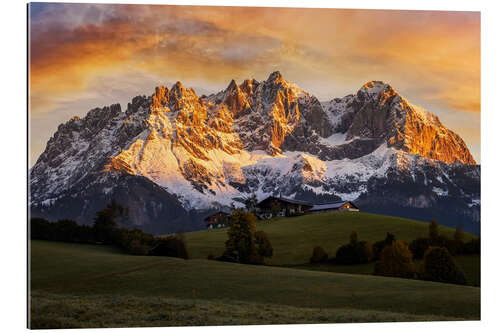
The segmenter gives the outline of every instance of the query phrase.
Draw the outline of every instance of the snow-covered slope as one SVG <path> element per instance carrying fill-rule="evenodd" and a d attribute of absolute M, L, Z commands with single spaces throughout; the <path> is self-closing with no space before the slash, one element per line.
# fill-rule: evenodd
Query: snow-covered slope
<path fill-rule="evenodd" d="M 390 207 L 447 211 L 453 206 L 450 218 L 463 217 L 464 221 L 479 221 L 479 170 L 462 139 L 444 127 L 436 116 L 410 103 L 387 84 L 377 81 L 367 83 L 355 94 L 323 103 L 274 72 L 263 83 L 250 78 L 239 85 L 233 80 L 225 90 L 215 94 L 200 97 L 191 89 L 178 82 L 170 89 L 159 85 L 153 95 L 135 97 L 124 112 L 116 105 L 92 110 L 82 119 L 76 117 L 59 127 L 30 173 L 30 204 L 34 215 L 77 218 L 83 223 L 89 223 L 96 209 L 108 200 L 119 196 L 138 211 L 131 223 L 142 226 L 164 225 L 160 230 L 195 229 L 202 225 L 191 221 L 207 212 L 233 203 L 239 205 L 243 198 L 255 192 L 260 200 L 269 195 L 281 195 L 314 201 L 359 200 L 369 210 L 378 210 L 377 197 L 391 203 Z M 126 195 L 133 188 L 152 188 L 149 201 Z"/>

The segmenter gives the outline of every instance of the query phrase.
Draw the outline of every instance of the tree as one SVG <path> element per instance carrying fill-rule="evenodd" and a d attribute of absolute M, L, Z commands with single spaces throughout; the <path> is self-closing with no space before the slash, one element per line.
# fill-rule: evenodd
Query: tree
<path fill-rule="evenodd" d="M 328 255 L 323 248 L 319 246 L 315 246 L 313 249 L 313 252 L 311 257 L 310 260 L 311 263 L 317 263 L 326 262 L 328 259 Z"/>
<path fill-rule="evenodd" d="M 256 219 L 252 212 L 245 212 L 240 209 L 236 209 L 230 217 L 229 221 L 228 238 L 226 242 L 226 249 L 223 256 L 234 257 L 238 262 L 245 263 L 258 263 L 258 256 L 255 238 Z"/>
<path fill-rule="evenodd" d="M 185 259 L 189 258 L 184 238 L 182 234 L 176 235 L 170 235 L 166 237 L 162 238 L 157 238 L 154 246 L 150 252 L 154 256 L 163 256 L 176 257 Z"/>
<path fill-rule="evenodd" d="M 257 252 L 260 257 L 265 258 L 271 258 L 273 254 L 273 248 L 265 232 L 263 231 L 259 231 L 255 232 L 255 240 L 257 248 Z"/>
<path fill-rule="evenodd" d="M 358 235 L 356 231 L 354 230 L 353 230 L 350 235 L 350 244 L 356 244 L 358 241 Z"/>
<path fill-rule="evenodd" d="M 421 237 L 414 240 L 410 243 L 409 248 L 412 253 L 413 257 L 416 259 L 422 259 L 425 253 L 425 252 L 431 245 L 430 239 Z"/>
<path fill-rule="evenodd" d="M 380 257 L 380 261 L 375 266 L 374 274 L 376 275 L 396 277 L 407 278 L 412 278 L 414 275 L 414 267 L 412 255 L 406 244 L 400 240 L 396 240 L 390 245 L 385 246 L 382 251 Z"/>
<path fill-rule="evenodd" d="M 460 269 L 447 249 L 443 247 L 437 247 L 433 246 L 428 248 L 424 256 L 421 266 L 421 278 L 425 280 L 458 284 L 466 284 L 466 280 L 464 272 Z"/>
<path fill-rule="evenodd" d="M 438 239 L 439 235 L 438 224 L 437 220 L 433 219 L 432 219 L 430 224 L 429 227 L 429 237 L 431 241 L 431 242 L 435 242 Z"/>
<path fill-rule="evenodd" d="M 386 246 L 391 245 L 396 240 L 394 234 L 387 232 L 386 237 L 384 240 L 375 242 L 372 247 L 373 247 L 374 259 L 376 260 L 380 259 L 380 256 L 382 251 Z"/>
<path fill-rule="evenodd" d="M 257 197 L 255 193 L 254 192 L 251 196 L 247 197 L 244 203 L 247 210 L 247 211 L 251 212 L 255 212 L 258 202 Z"/>
<path fill-rule="evenodd" d="M 371 243 L 364 241 L 358 241 L 358 236 L 357 232 L 353 230 L 350 235 L 350 239 L 348 244 L 343 245 L 337 249 L 335 260 L 336 264 L 354 264 L 367 263 L 373 259 L 373 249 Z"/>
<path fill-rule="evenodd" d="M 105 208 L 97 212 L 93 227 L 97 242 L 98 241 L 107 244 L 113 244 L 114 232 L 116 230 L 117 224 L 116 219 L 124 216 L 124 211 L 123 207 L 118 204 L 113 199 Z"/>
<path fill-rule="evenodd" d="M 453 255 L 462 254 L 464 250 L 464 233 L 461 226 L 457 226 L 455 230 L 454 236 L 454 240 L 449 242 L 452 246 L 453 250 L 449 252 Z"/>
<path fill-rule="evenodd" d="M 281 207 L 279 203 L 275 201 L 274 200 L 271 204 L 271 213 L 273 217 L 277 217 L 280 213 L 281 211 Z"/>

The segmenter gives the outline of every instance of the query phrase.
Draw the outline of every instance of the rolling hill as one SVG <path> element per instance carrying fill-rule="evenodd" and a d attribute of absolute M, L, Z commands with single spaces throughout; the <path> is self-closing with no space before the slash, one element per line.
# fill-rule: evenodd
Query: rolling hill
<path fill-rule="evenodd" d="M 393 233 L 397 238 L 408 242 L 419 237 L 426 237 L 428 233 L 428 223 L 402 218 L 367 213 L 359 212 L 339 212 L 332 213 L 308 215 L 258 222 L 257 229 L 265 231 L 274 249 L 274 256 L 267 262 L 272 265 L 291 265 L 307 263 L 310 257 L 314 246 L 322 246 L 329 255 L 333 256 L 338 248 L 348 242 L 351 231 L 356 230 L 358 234 L 359 239 L 373 242 L 384 239 L 387 231 Z M 185 238 L 191 257 L 206 259 L 208 254 L 221 255 L 224 248 L 224 243 L 227 238 L 227 229 L 215 229 L 186 233 Z M 454 229 L 440 225 L 440 232 L 453 239 Z M 473 235 L 465 233 L 465 241 L 469 240 Z"/>
<path fill-rule="evenodd" d="M 87 245 L 41 241 L 31 241 L 30 288 L 31 328 L 202 325 L 293 323 L 308 323 L 443 320 L 476 320 L 480 318 L 480 288 L 405 279 L 299 270 L 275 267 L 244 265 L 197 259 L 185 260 L 174 258 L 125 255 L 113 248 L 101 245 Z"/>

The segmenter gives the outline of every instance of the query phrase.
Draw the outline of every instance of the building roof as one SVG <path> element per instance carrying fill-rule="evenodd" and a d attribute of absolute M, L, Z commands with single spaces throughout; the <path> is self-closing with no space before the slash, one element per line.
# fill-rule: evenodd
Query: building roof
<path fill-rule="evenodd" d="M 218 211 L 204 218 L 204 221 L 207 221 L 212 217 L 216 215 L 220 215 L 229 216 L 229 214 L 223 211 Z"/>
<path fill-rule="evenodd" d="M 282 197 L 278 197 L 270 196 L 265 199 L 259 202 L 257 205 L 258 206 L 267 201 L 273 199 L 289 203 L 299 205 L 309 206 L 311 207 L 315 205 L 308 202 L 294 199 Z"/>
<path fill-rule="evenodd" d="M 328 210 L 329 209 L 337 209 L 348 203 L 349 203 L 355 208 L 359 208 L 350 201 L 341 201 L 339 202 L 328 203 L 315 205 L 308 211 Z"/>

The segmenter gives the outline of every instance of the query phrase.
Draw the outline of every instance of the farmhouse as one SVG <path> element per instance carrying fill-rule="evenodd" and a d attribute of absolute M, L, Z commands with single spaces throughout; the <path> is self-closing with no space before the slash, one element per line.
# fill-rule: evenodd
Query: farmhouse
<path fill-rule="evenodd" d="M 349 201 L 340 201 L 342 202 L 338 202 L 322 204 L 314 205 L 310 210 L 309 208 L 308 213 L 314 214 L 317 213 L 322 213 L 340 211 L 359 211 L 359 209 L 356 205 Z"/>
<path fill-rule="evenodd" d="M 270 196 L 263 200 L 258 203 L 256 209 L 256 214 L 258 218 L 265 219 L 269 219 L 273 217 L 273 208 L 276 209 L 275 215 L 279 216 L 287 216 L 292 214 L 303 213 L 307 212 L 314 205 L 307 202 L 298 200 L 280 197 L 276 197 Z"/>
<path fill-rule="evenodd" d="M 222 228 L 227 226 L 228 225 L 229 215 L 228 213 L 221 211 L 220 211 L 208 216 L 204 219 L 204 220 L 208 229 Z"/>

